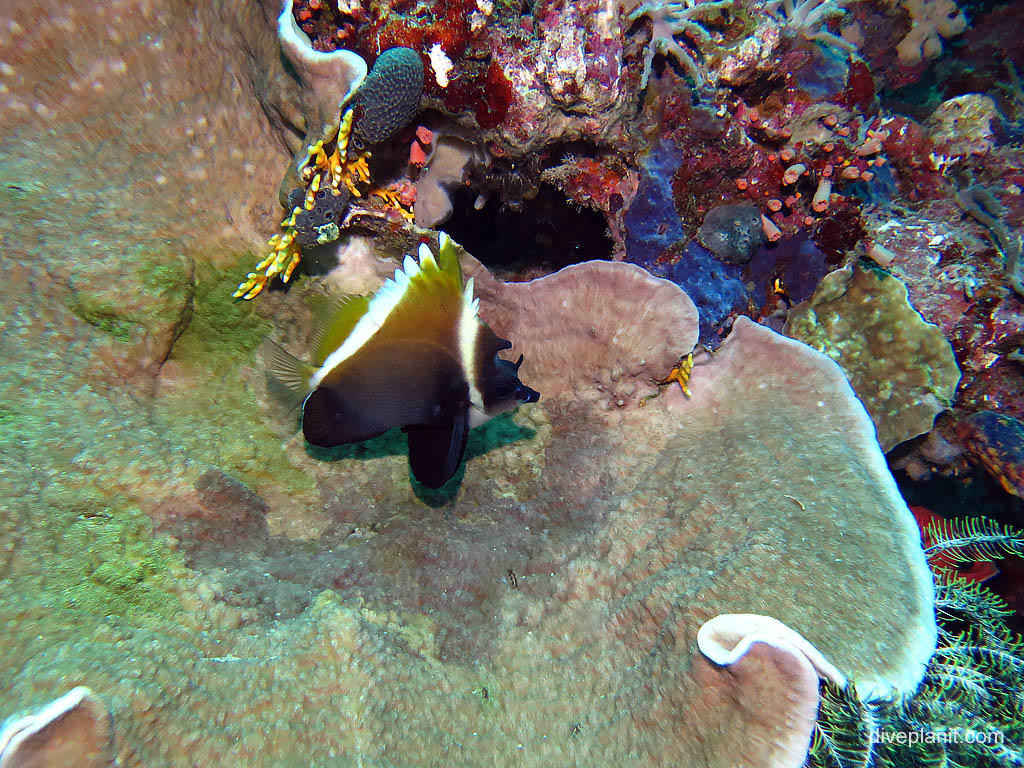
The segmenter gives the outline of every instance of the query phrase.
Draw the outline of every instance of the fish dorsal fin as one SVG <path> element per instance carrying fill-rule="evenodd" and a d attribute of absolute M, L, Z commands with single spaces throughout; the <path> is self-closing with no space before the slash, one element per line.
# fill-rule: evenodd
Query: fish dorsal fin
<path fill-rule="evenodd" d="M 459 330 L 467 314 L 474 316 L 478 305 L 472 298 L 472 281 L 463 289 L 461 270 L 456 247 L 449 237 L 442 233 L 437 258 L 426 244 L 419 245 L 418 260 L 406 255 L 402 268 L 396 271 L 364 306 L 359 306 L 359 318 L 355 318 L 356 308 L 345 305 L 345 311 L 351 313 L 344 322 L 336 321 L 338 329 L 322 335 L 318 351 L 326 353 L 311 383 L 315 387 L 332 370 L 352 356 L 374 338 L 412 340 L 417 339 L 442 347 L 450 347 L 453 354 L 457 354 Z"/>
<path fill-rule="evenodd" d="M 439 235 L 439 247 L 437 261 L 439 267 L 447 276 L 451 280 L 461 288 L 463 284 L 462 278 L 461 267 L 456 243 L 447 233 L 441 232 Z"/>
<path fill-rule="evenodd" d="M 313 363 L 319 368 L 329 355 L 343 344 L 366 313 L 370 303 L 370 297 L 351 295 L 341 295 L 329 298 L 316 312 L 310 338 L 310 350 Z"/>

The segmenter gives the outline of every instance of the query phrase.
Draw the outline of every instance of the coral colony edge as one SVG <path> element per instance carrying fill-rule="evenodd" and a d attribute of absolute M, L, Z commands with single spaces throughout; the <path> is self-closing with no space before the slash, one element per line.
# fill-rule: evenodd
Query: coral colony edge
<path fill-rule="evenodd" d="M 1024 766 L 1024 164 L 1024 3 L 1007 0 L 389 0 L 73 0 L 55 5 L 29 1 L 0 7 L 0 243 L 0 768 L 131 766 L 682 766 L 686 768 Z"/>

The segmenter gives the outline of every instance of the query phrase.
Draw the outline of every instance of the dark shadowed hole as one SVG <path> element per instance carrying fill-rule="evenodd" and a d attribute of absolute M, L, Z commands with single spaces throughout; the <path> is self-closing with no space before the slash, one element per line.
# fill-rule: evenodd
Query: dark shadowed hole
<path fill-rule="evenodd" d="M 473 190 L 460 190 L 453 196 L 453 215 L 441 227 L 500 278 L 507 280 L 523 280 L 554 272 L 568 265 L 590 260 L 611 258 L 612 247 L 604 217 L 596 211 L 578 207 L 566 199 L 564 195 L 548 185 L 541 185 L 536 196 L 512 206 L 502 203 L 494 196 L 478 211 L 474 206 L 478 193 Z"/>
<path fill-rule="evenodd" d="M 1024 513 L 1024 500 L 1008 493 L 987 473 L 978 468 L 965 475 L 947 476 L 937 473 L 925 481 L 914 480 L 902 469 L 893 473 L 901 493 L 908 505 L 921 506 L 947 519 L 988 518 L 1003 526 L 1018 527 Z M 1024 575 L 1024 558 L 1013 556 L 994 561 L 1001 573 L 984 583 L 986 587 L 1007 602 L 1015 612 L 1006 618 L 1007 625 L 1016 632 L 1024 632 L 1024 613 L 1021 609 L 1021 580 Z M 890 459 L 905 454 L 911 442 L 896 447 L 889 455 Z"/>

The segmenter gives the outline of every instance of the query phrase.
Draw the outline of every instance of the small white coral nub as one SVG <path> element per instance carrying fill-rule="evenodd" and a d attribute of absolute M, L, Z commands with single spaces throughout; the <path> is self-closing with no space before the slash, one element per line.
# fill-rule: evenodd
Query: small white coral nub
<path fill-rule="evenodd" d="M 443 49 L 440 43 L 436 43 L 429 49 L 428 56 L 435 79 L 439 87 L 446 88 L 449 83 L 449 74 L 454 67 L 454 65 Z"/>

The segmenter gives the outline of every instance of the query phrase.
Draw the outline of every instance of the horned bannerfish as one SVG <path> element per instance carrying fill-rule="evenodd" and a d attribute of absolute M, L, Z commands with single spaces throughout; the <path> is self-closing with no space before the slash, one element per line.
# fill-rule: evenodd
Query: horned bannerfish
<path fill-rule="evenodd" d="M 521 404 L 538 401 L 539 393 L 524 385 L 517 376 L 524 357 L 513 363 L 498 355 L 512 343 L 497 336 L 478 315 L 479 299 L 473 298 L 473 279 L 463 282 L 455 244 L 443 233 L 437 259 L 426 244 L 420 245 L 418 263 L 411 255 L 373 297 L 345 297 L 334 304 L 313 330 L 313 364 L 303 363 L 274 345 L 267 350 L 268 378 L 277 391 L 302 402 L 302 429 L 307 442 L 324 448 L 366 440 L 399 426 L 407 433 L 412 475 L 427 487 L 438 488 L 454 475 L 463 460 L 469 430 Z"/>

